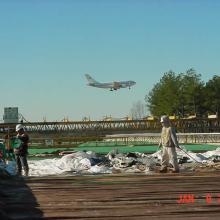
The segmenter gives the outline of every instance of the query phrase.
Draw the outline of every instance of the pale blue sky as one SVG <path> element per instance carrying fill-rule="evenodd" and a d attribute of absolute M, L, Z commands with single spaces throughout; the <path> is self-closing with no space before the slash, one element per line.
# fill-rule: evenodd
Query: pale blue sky
<path fill-rule="evenodd" d="M 171 70 L 177 73 L 183 72 L 192 67 L 200 74 L 205 82 L 220 73 L 220 1 L 206 0 L 81 0 L 0 0 L 0 74 L 1 78 L 0 95 L 0 115 L 2 120 L 3 108 L 17 106 L 26 119 L 30 121 L 41 121 L 45 116 L 48 121 L 60 120 L 68 116 L 70 120 L 79 120 L 86 116 L 92 119 L 100 119 L 107 114 L 116 117 L 123 117 L 129 114 L 133 103 L 139 100 L 144 101 L 144 97 L 160 79 L 164 72 Z M 90 73 L 97 81 L 108 82 L 120 80 L 133 80 L 138 83 L 130 90 L 122 89 L 114 92 L 86 86 L 84 73 Z"/>

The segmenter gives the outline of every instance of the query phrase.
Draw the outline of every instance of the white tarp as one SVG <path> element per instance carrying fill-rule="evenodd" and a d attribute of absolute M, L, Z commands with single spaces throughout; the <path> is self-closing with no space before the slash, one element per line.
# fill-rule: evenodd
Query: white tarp
<path fill-rule="evenodd" d="M 99 157 L 96 153 L 92 152 L 81 152 L 81 151 L 65 155 L 61 158 L 48 159 L 36 160 L 28 160 L 30 170 L 29 173 L 30 176 L 41 176 L 67 174 L 71 175 L 78 174 L 103 174 L 112 173 L 112 169 L 126 169 L 130 172 L 137 172 L 137 167 L 144 166 L 145 168 L 145 173 L 152 171 L 156 165 L 159 165 L 161 157 L 161 151 L 159 150 L 153 154 L 133 153 L 129 153 L 125 154 L 114 152 L 110 153 L 104 157 Z M 195 153 L 188 151 L 182 146 L 181 148 L 187 153 L 184 153 L 181 149 L 177 149 L 178 159 L 180 163 L 182 158 L 186 158 L 185 163 L 190 163 L 193 168 L 195 160 L 202 164 L 208 164 L 218 162 L 220 162 L 220 147 L 215 150 L 202 153 Z M 10 161 L 8 164 L 0 163 L 0 169 L 6 169 L 10 174 L 15 175 L 15 162 Z"/>

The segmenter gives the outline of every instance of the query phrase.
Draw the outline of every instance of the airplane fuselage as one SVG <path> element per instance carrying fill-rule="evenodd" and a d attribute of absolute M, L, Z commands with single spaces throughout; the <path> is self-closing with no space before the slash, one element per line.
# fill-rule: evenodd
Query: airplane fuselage
<path fill-rule="evenodd" d="M 117 90 L 117 89 L 129 87 L 129 88 L 134 85 L 137 84 L 133 81 L 123 81 L 121 82 L 104 83 L 88 83 L 87 85 L 94 87 L 108 89 Z"/>
<path fill-rule="evenodd" d="M 131 81 L 118 81 L 107 83 L 102 83 L 98 82 L 92 78 L 89 74 L 85 74 L 86 77 L 89 83 L 87 85 L 94 87 L 108 89 L 112 90 L 110 91 L 116 90 L 121 88 L 125 88 L 128 87 L 130 90 L 130 87 L 136 84 L 136 82 L 129 80 Z"/>

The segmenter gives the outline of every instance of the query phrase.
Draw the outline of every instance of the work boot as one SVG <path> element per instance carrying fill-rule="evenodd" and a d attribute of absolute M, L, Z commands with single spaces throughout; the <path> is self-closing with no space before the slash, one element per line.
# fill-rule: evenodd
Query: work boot
<path fill-rule="evenodd" d="M 16 171 L 16 176 L 22 176 L 22 171 Z"/>
<path fill-rule="evenodd" d="M 179 173 L 180 172 L 179 169 L 177 170 L 174 169 L 169 172 L 174 173 Z"/>
<path fill-rule="evenodd" d="M 162 168 L 158 171 L 161 173 L 166 173 L 167 171 L 167 167 L 163 167 L 165 168 Z"/>
<path fill-rule="evenodd" d="M 29 175 L 29 171 L 27 170 L 24 171 L 24 176 L 28 176 Z"/>

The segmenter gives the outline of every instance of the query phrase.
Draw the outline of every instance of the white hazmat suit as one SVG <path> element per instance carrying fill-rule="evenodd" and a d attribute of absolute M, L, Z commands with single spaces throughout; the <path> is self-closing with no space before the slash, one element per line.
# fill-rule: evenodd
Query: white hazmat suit
<path fill-rule="evenodd" d="M 160 172 L 167 172 L 167 168 L 169 164 L 170 163 L 173 167 L 172 173 L 173 172 L 179 172 L 179 167 L 177 159 L 176 147 L 179 148 L 175 130 L 171 126 L 169 118 L 166 116 L 162 116 L 161 118 L 161 122 L 163 126 L 162 128 L 161 137 L 160 141 L 159 146 L 162 147 L 162 156 L 161 167 Z"/>

